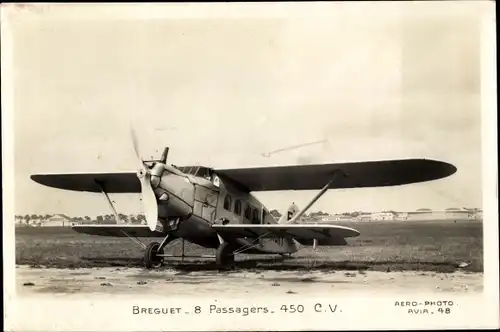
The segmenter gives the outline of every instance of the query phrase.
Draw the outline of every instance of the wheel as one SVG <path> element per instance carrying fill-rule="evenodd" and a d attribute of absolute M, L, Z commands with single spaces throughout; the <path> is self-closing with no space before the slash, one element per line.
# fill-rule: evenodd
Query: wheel
<path fill-rule="evenodd" d="M 216 264 L 220 267 L 228 267 L 234 263 L 234 255 L 232 251 L 232 248 L 229 243 L 225 242 L 227 243 L 223 243 L 218 247 L 216 255 Z"/>
<path fill-rule="evenodd" d="M 149 269 L 154 268 L 158 268 L 162 265 L 163 261 L 163 257 L 156 256 L 159 254 L 163 254 L 163 248 L 160 250 L 158 250 L 160 245 L 158 242 L 153 242 L 147 245 L 145 252 L 144 260 L 145 268 Z"/>

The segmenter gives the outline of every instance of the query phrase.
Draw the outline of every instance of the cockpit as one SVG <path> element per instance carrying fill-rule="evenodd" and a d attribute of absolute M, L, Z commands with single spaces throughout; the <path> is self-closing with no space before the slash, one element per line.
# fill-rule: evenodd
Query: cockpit
<path fill-rule="evenodd" d="M 202 166 L 181 166 L 183 167 L 173 166 L 182 172 L 191 175 L 199 177 L 202 177 L 208 180 L 211 180 L 212 174 L 213 173 L 211 168 L 206 167 Z"/>

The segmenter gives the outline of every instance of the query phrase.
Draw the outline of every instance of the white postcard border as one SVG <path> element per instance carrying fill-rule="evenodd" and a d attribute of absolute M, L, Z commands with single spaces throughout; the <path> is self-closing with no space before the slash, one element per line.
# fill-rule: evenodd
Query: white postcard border
<path fill-rule="evenodd" d="M 483 1 L 481 8 L 485 17 L 482 38 L 482 85 L 483 97 L 482 110 L 484 235 L 484 292 L 478 295 L 422 294 L 404 294 L 383 298 L 369 294 L 360 294 L 356 297 L 335 296 L 322 299 L 308 299 L 286 296 L 275 298 L 249 298 L 242 300 L 224 298 L 224 294 L 214 294 L 218 300 L 203 298 L 164 298 L 93 295 L 65 296 L 58 295 L 21 297 L 16 294 L 14 223 L 3 222 L 4 240 L 4 308 L 5 330 L 56 331 L 71 330 L 80 331 L 99 330 L 122 331 L 135 330 L 230 330 L 273 329 L 278 330 L 325 329 L 348 330 L 352 329 L 477 328 L 498 327 L 499 322 L 498 311 L 498 219 L 496 126 L 495 23 L 494 4 Z M 13 109 L 12 64 L 11 44 L 9 31 L 14 14 L 12 10 L 2 10 L 2 117 L 4 221 L 11 219 L 14 214 L 14 158 Z M 207 15 L 231 15 L 235 17 L 251 15 L 276 15 L 288 7 L 291 12 L 297 15 L 303 14 L 305 6 L 318 15 L 323 12 L 318 4 L 272 4 L 261 12 L 262 4 L 230 4 L 226 6 L 206 5 L 182 5 L 176 4 L 165 10 L 155 10 L 152 5 L 139 8 L 133 5 L 124 5 L 119 15 L 148 17 L 166 15 L 178 16 Z M 242 316 L 236 315 L 188 314 L 170 315 L 133 315 L 133 305 L 188 308 L 197 305 L 207 308 L 215 301 L 220 305 L 245 306 L 267 306 L 275 308 L 275 314 Z M 395 305 L 395 301 L 453 301 L 455 305 L 449 314 L 414 316 L 408 314 L 406 309 Z M 279 305 L 297 302 L 312 312 L 298 315 L 280 312 Z M 96 12 L 82 6 L 82 10 L 60 10 L 59 14 L 95 19 Z M 338 305 L 343 311 L 334 315 L 314 312 L 314 307 L 317 303 Z M 114 8 L 102 6 L 98 16 L 109 16 L 115 13 Z M 453 3 L 457 11 L 467 10 L 468 1 Z M 346 13 L 356 6 L 374 6 L 373 2 L 343 6 Z M 398 5 L 378 4 L 377 9 L 397 10 Z M 51 5 L 39 8 L 56 12 Z M 448 5 L 441 3 L 430 3 L 430 7 Z M 37 15 L 36 11 L 26 15 Z"/>

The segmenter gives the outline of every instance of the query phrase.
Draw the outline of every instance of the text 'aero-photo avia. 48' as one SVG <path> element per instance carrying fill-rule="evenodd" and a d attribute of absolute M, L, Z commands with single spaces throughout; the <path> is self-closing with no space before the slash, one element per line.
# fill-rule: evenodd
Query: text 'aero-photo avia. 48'
<path fill-rule="evenodd" d="M 233 262 L 237 253 L 255 254 L 277 254 L 289 256 L 299 250 L 300 246 L 342 246 L 347 244 L 346 238 L 360 236 L 359 232 L 351 228 L 327 224 L 317 225 L 300 223 L 302 216 L 328 189 L 378 187 L 393 186 L 430 181 L 450 176 L 456 172 L 456 167 L 445 162 L 423 159 L 407 159 L 307 165 L 299 165 L 247 168 L 219 169 L 197 166 L 178 167 L 167 163 L 168 147 L 164 151 L 159 161 L 144 161 L 140 159 L 134 135 L 134 146 L 142 168 L 137 172 L 45 174 L 32 175 L 31 179 L 41 184 L 61 189 L 102 193 L 110 205 L 117 220 L 117 224 L 107 225 L 75 225 L 71 228 L 78 232 L 94 235 L 121 237 L 127 236 L 137 242 L 137 237 L 154 237 L 163 238 L 162 243 L 154 242 L 145 247 L 145 266 L 149 268 L 162 266 L 165 257 L 173 257 L 164 253 L 164 247 L 172 241 L 179 238 L 207 248 L 216 249 L 215 261 L 221 267 L 229 267 Z M 261 191 L 320 190 L 318 194 L 301 211 L 293 204 L 278 221 L 251 193 Z M 121 222 L 108 193 L 141 193 L 147 225 L 129 225 Z"/>

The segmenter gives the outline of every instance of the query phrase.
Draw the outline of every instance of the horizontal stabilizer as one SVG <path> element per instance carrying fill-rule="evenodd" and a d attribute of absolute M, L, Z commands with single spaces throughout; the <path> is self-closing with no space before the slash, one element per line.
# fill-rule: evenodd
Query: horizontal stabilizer
<path fill-rule="evenodd" d="M 336 243 L 342 242 L 342 239 L 359 236 L 361 234 L 358 231 L 348 227 L 333 225 L 288 224 L 229 224 L 223 225 L 219 224 L 215 224 L 211 226 L 223 237 L 235 237 L 242 238 L 246 237 L 255 238 L 279 238 L 289 236 L 293 237 L 300 243 L 307 243 L 316 239 L 320 244 L 329 242 Z"/>
<path fill-rule="evenodd" d="M 157 231 L 151 231 L 147 225 L 132 225 L 114 224 L 112 225 L 76 225 L 72 226 L 72 229 L 77 232 L 92 235 L 104 236 L 117 237 L 125 237 L 129 236 L 138 237 L 164 237 L 165 233 Z"/>

